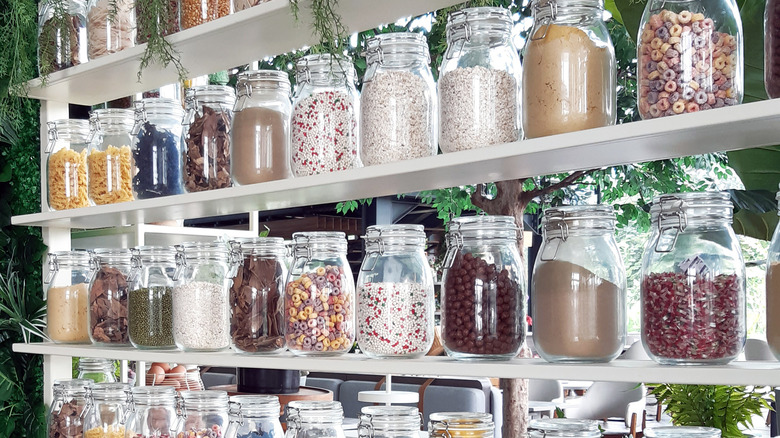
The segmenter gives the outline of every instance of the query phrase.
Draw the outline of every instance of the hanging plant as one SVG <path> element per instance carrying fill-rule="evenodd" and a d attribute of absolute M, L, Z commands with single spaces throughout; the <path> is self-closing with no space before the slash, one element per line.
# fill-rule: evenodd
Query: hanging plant
<path fill-rule="evenodd" d="M 333 59 L 343 58 L 348 38 L 347 30 L 342 21 L 341 15 L 337 12 L 338 4 L 338 0 L 312 0 L 310 6 L 312 21 L 312 31 L 319 42 L 310 48 L 311 53 L 315 53 L 330 54 Z M 300 23 L 300 9 L 299 0 L 290 0 L 291 11 L 296 21 Z"/>
<path fill-rule="evenodd" d="M 160 64 L 164 68 L 173 65 L 177 72 L 180 81 L 186 80 L 188 73 L 180 59 L 180 54 L 166 38 L 166 36 L 179 31 L 178 14 L 178 2 L 174 0 L 136 0 L 137 39 L 139 43 L 145 42 L 147 45 L 141 60 L 138 73 L 138 80 L 141 80 L 143 71 L 152 63 Z"/>

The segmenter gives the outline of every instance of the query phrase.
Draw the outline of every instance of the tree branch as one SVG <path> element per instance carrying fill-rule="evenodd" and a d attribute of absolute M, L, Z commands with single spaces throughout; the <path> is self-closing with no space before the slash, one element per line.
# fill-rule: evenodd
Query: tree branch
<path fill-rule="evenodd" d="M 581 178 L 593 170 L 574 171 L 559 182 L 544 188 L 533 190 L 526 192 L 529 196 L 532 195 L 532 197 L 542 196 L 553 192 L 571 185 Z"/>

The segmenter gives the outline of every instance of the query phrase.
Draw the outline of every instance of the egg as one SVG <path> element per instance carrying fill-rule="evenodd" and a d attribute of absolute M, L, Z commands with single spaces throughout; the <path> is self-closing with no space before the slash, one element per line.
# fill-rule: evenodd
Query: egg
<path fill-rule="evenodd" d="M 169 373 L 176 374 L 178 378 L 179 377 L 184 377 L 184 376 L 186 372 L 186 367 L 183 365 L 177 365 L 177 366 L 171 369 L 170 369 Z"/>
<path fill-rule="evenodd" d="M 158 384 L 164 380 L 166 376 L 164 369 L 156 365 L 152 365 L 149 369 L 147 375 L 152 377 L 152 381 L 154 384 Z"/>
<path fill-rule="evenodd" d="M 178 390 L 182 387 L 178 379 L 169 377 L 162 382 L 163 387 L 164 386 L 171 386 Z"/>
<path fill-rule="evenodd" d="M 155 362 L 151 365 L 152 367 L 156 366 L 160 367 L 165 373 L 169 372 L 171 368 L 169 364 L 168 363 L 160 362 Z"/>

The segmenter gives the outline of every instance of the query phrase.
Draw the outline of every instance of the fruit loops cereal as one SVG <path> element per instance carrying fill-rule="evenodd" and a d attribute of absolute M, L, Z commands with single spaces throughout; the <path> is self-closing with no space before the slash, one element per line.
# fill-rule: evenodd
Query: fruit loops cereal
<path fill-rule="evenodd" d="M 178 433 L 177 438 L 219 438 L 223 437 L 222 431 L 219 425 L 213 425 L 209 428 L 201 428 L 203 429 L 190 428 L 187 430 Z"/>
<path fill-rule="evenodd" d="M 352 323 L 354 316 L 354 311 L 349 290 L 350 286 L 342 268 L 328 265 L 302 275 L 286 286 L 285 309 L 287 321 L 287 346 L 292 352 L 302 354 L 329 354 L 347 352 L 352 348 L 354 337 Z"/>
<path fill-rule="evenodd" d="M 647 119 L 736 105 L 741 101 L 738 72 L 742 68 L 739 64 L 739 42 L 734 36 L 715 30 L 713 20 L 700 13 L 683 11 L 678 14 L 667 10 L 663 10 L 651 16 L 641 33 L 639 47 L 639 110 L 642 117 Z"/>
<path fill-rule="evenodd" d="M 357 139 L 357 112 L 354 107 L 350 96 L 343 92 L 327 91 L 313 94 L 299 101 L 294 108 L 292 124 L 292 165 L 295 176 L 306 176 L 360 167 Z"/>
<path fill-rule="evenodd" d="M 427 305 L 429 292 L 421 283 L 400 283 L 382 282 L 380 283 L 366 283 L 361 285 L 357 293 L 357 320 L 358 342 L 362 351 L 370 355 L 383 356 L 413 356 L 426 354 L 431 347 L 433 321 Z"/>
<path fill-rule="evenodd" d="M 55 210 L 62 210 L 74 208 L 85 207 L 89 205 L 87 178 L 87 152 L 86 148 L 80 153 L 64 148 L 51 155 L 48 162 L 48 197 L 50 207 Z"/>
<path fill-rule="evenodd" d="M 741 284 L 736 274 L 728 275 L 723 274 L 715 276 L 712 280 L 702 277 L 690 278 L 686 273 L 654 273 L 645 277 L 642 283 L 642 303 L 643 307 L 642 324 L 644 342 L 654 356 L 663 359 L 671 359 L 675 361 L 709 361 L 733 358 L 739 354 L 745 338 L 740 299 Z"/>

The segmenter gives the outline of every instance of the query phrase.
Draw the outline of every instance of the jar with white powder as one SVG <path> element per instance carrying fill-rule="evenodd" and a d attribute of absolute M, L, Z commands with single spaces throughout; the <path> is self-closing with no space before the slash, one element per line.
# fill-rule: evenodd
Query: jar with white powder
<path fill-rule="evenodd" d="M 511 39 L 513 21 L 507 8 L 480 7 L 460 10 L 449 14 L 446 30 L 447 36 L 447 47 L 441 67 L 438 85 L 440 121 L 440 148 L 446 153 L 517 141 L 523 136 L 520 121 L 521 108 L 520 97 L 522 71 L 519 55 Z"/>
<path fill-rule="evenodd" d="M 406 32 L 378 34 L 368 40 L 365 54 L 367 65 L 361 96 L 361 158 L 365 166 L 435 155 L 438 147 L 436 86 L 429 66 L 430 58 L 426 38 L 422 34 Z"/>
<path fill-rule="evenodd" d="M 186 351 L 218 351 L 229 347 L 231 342 L 230 329 L 229 289 L 235 274 L 235 262 L 237 258 L 224 242 L 203 243 L 199 242 L 191 242 L 177 246 L 177 285 L 173 288 L 172 313 L 174 341 L 179 349 Z"/>
<path fill-rule="evenodd" d="M 328 53 L 304 56 L 296 65 L 296 89 L 293 101 L 291 159 L 292 169 L 295 176 L 305 176 L 333 172 L 362 166 L 359 151 L 359 129 L 358 118 L 360 101 L 358 93 L 354 85 L 356 74 L 350 59 L 346 58 L 333 59 Z"/>

